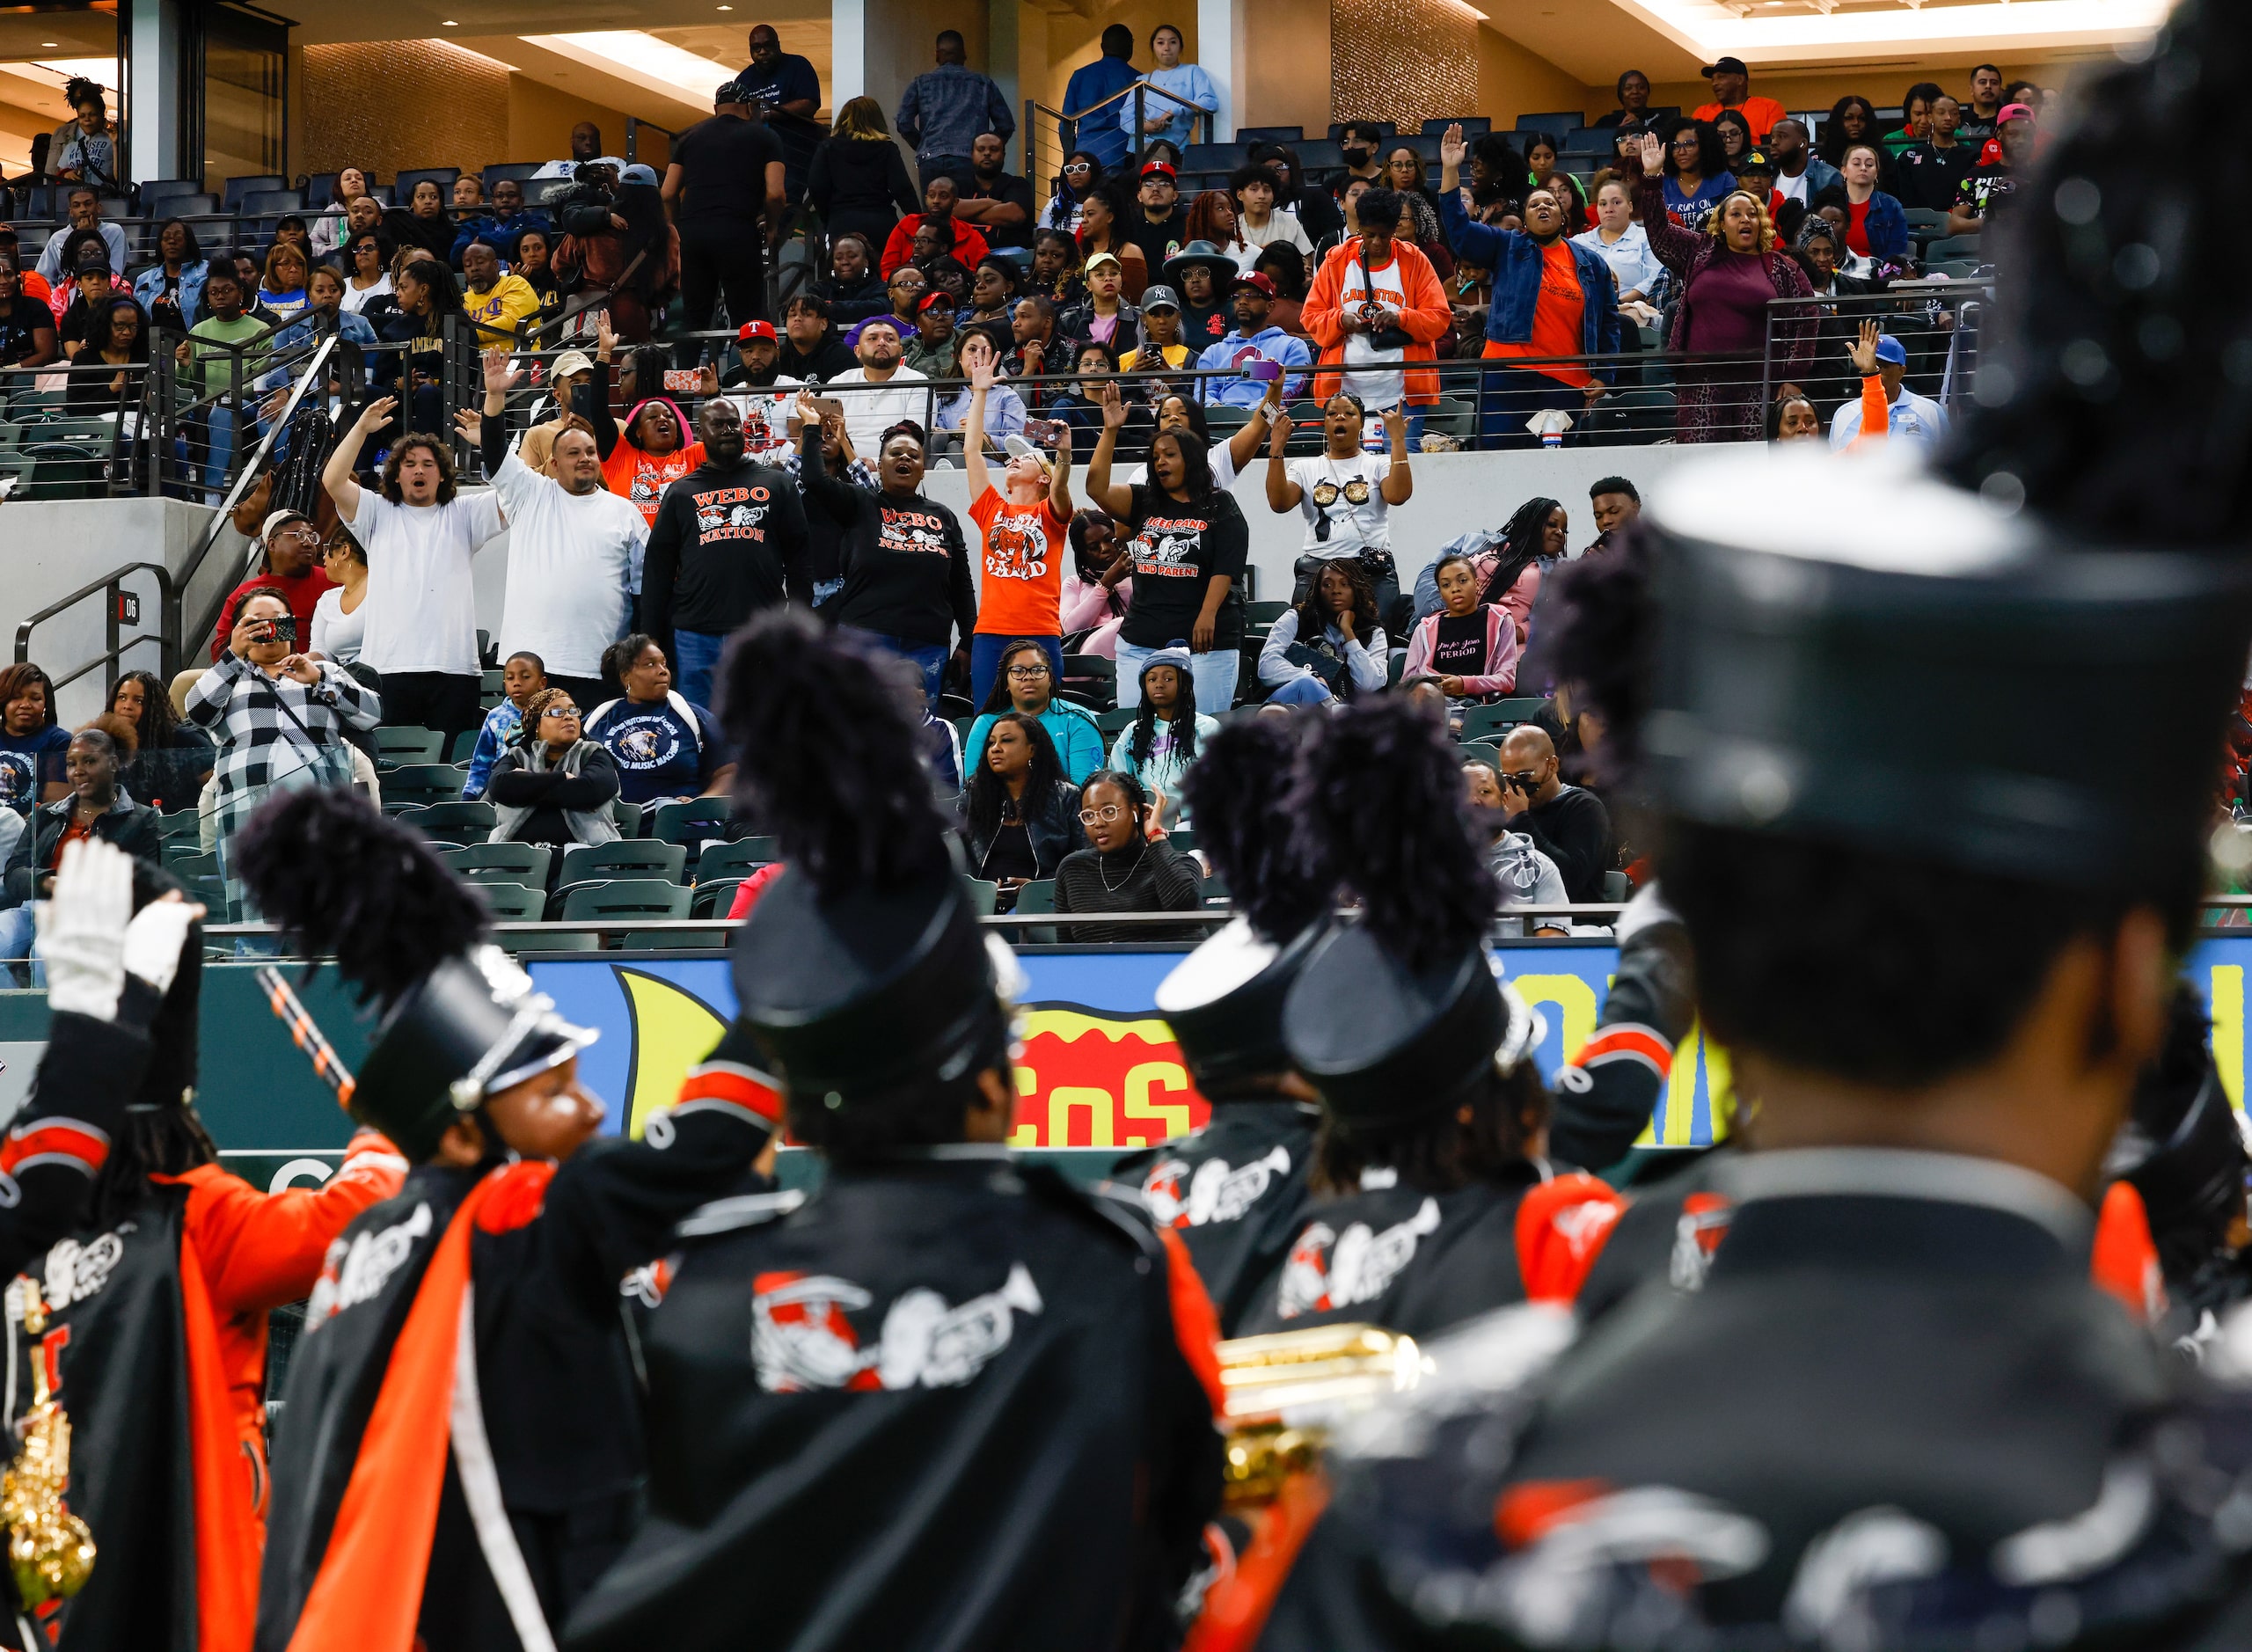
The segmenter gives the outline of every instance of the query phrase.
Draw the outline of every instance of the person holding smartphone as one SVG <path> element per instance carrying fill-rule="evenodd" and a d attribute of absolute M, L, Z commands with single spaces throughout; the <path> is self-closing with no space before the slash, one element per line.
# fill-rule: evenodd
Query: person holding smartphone
<path fill-rule="evenodd" d="M 278 592 L 257 591 L 244 602 L 219 663 L 200 676 L 187 696 L 186 717 L 217 741 L 216 822 L 230 922 L 254 921 L 231 855 L 231 837 L 275 789 L 303 785 L 348 785 L 354 773 L 343 728 L 374 729 L 383 720 L 380 697 L 333 662 L 315 660 L 301 651 L 298 623 Z"/>
<path fill-rule="evenodd" d="M 314 613 L 321 598 L 337 586 L 324 569 L 318 528 L 302 512 L 287 508 L 272 511 L 265 519 L 260 533 L 264 555 L 260 571 L 231 591 L 223 605 L 210 654 L 215 662 L 220 658 L 244 604 L 252 594 L 263 590 L 279 592 L 296 623 L 299 640 L 310 639 Z"/>

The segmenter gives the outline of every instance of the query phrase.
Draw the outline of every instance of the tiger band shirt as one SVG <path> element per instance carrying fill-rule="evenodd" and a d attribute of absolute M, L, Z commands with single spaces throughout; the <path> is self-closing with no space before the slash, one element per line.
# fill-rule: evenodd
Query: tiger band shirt
<path fill-rule="evenodd" d="M 1036 637 L 1060 636 L 1061 581 L 1068 548 L 1068 520 L 1058 515 L 1047 493 L 1033 505 L 1013 504 L 990 485 L 969 508 L 983 537 L 977 629 L 979 634 Z"/>

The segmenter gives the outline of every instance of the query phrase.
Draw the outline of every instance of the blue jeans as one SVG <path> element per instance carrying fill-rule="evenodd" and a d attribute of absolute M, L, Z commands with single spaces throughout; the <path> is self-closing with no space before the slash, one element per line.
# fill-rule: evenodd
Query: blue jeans
<path fill-rule="evenodd" d="M 1480 420 L 1481 448 L 1486 450 L 1539 448 L 1543 440 L 1526 428 L 1526 420 L 1537 413 L 1552 408 L 1570 413 L 1575 422 L 1575 433 L 1566 433 L 1569 442 L 1585 416 L 1586 398 L 1581 390 L 1530 369 L 1510 368 L 1488 361 L 1482 369 Z"/>
<path fill-rule="evenodd" d="M 675 689 L 692 704 L 711 708 L 713 680 L 728 635 L 722 633 L 712 633 L 677 629 L 674 632 L 674 648 L 679 669 Z"/>
<path fill-rule="evenodd" d="M 920 644 L 898 637 L 861 631 L 859 635 L 913 663 L 920 672 L 926 700 L 926 708 L 934 712 L 943 690 L 944 673 L 949 652 L 945 644 Z"/>
<path fill-rule="evenodd" d="M 0 974 L 15 975 L 19 983 L 23 978 L 16 968 L 31 955 L 35 933 L 33 903 L 27 901 L 16 907 L 0 911 Z M 43 984 L 43 981 L 34 976 L 29 984 Z"/>
<path fill-rule="evenodd" d="M 982 711 L 984 707 L 998 671 L 1000 657 L 1009 644 L 1020 639 L 1014 633 L 980 633 L 973 636 L 971 648 L 971 703 Z M 1021 639 L 1039 642 L 1048 657 L 1052 675 L 1051 693 L 1060 689 L 1064 674 L 1062 640 L 1059 635 Z"/>
<path fill-rule="evenodd" d="M 1284 683 L 1273 691 L 1267 703 L 1296 705 L 1326 705 L 1334 698 L 1327 687 L 1318 676 L 1310 674 Z"/>
<path fill-rule="evenodd" d="M 1232 707 L 1240 661 L 1238 648 L 1216 647 L 1210 652 L 1190 656 L 1196 709 L 1203 714 L 1217 715 Z M 1137 708 L 1140 702 L 1140 675 L 1150 655 L 1159 650 L 1130 645 L 1121 639 L 1116 647 L 1117 702 L 1121 709 Z"/>

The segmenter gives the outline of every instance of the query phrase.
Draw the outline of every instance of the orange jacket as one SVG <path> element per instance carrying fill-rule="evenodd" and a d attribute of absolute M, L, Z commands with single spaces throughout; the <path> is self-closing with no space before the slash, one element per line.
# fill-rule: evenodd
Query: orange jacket
<path fill-rule="evenodd" d="M 341 1168 L 321 1188 L 265 1194 L 214 1164 L 151 1181 L 188 1188 L 179 1261 L 196 1509 L 198 1642 L 201 1652 L 249 1652 L 255 1624 L 267 1485 L 263 1429 L 269 1310 L 309 1296 L 332 1243 L 356 1215 L 398 1192 L 407 1165 L 384 1137 L 364 1129 L 355 1135 Z"/>
<path fill-rule="evenodd" d="M 1428 257 L 1414 245 L 1396 238 L 1393 247 L 1406 298 L 1399 325 L 1412 340 L 1404 353 L 1408 363 L 1435 363 L 1435 343 L 1451 325 L 1452 312 L 1445 290 Z M 1342 363 L 1347 335 L 1342 326 L 1342 295 L 1349 273 L 1358 264 L 1362 250 L 1356 237 L 1330 250 L 1312 282 L 1298 318 L 1304 332 L 1320 347 L 1320 363 Z M 1411 367 L 1407 371 L 1407 400 L 1412 405 L 1429 406 L 1439 398 L 1439 382 L 1436 366 Z M 1317 375 L 1311 391 L 1314 400 L 1324 401 L 1339 389 L 1343 376 L 1334 372 Z"/>

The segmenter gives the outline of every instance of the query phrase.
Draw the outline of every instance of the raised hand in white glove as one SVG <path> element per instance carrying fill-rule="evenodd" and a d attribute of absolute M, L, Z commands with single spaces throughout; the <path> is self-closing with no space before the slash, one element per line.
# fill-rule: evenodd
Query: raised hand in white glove
<path fill-rule="evenodd" d="M 130 921 L 125 933 L 123 961 L 128 973 L 151 986 L 160 997 L 168 990 L 176 976 L 190 925 L 207 914 L 203 904 L 189 902 L 179 891 L 172 891 L 142 909 Z"/>
<path fill-rule="evenodd" d="M 53 895 L 34 907 L 38 948 L 48 974 L 49 1009 L 113 1021 L 126 975 L 124 958 L 127 933 L 132 913 L 132 857 L 113 846 L 98 840 L 80 840 L 66 846 L 55 877 Z"/>

